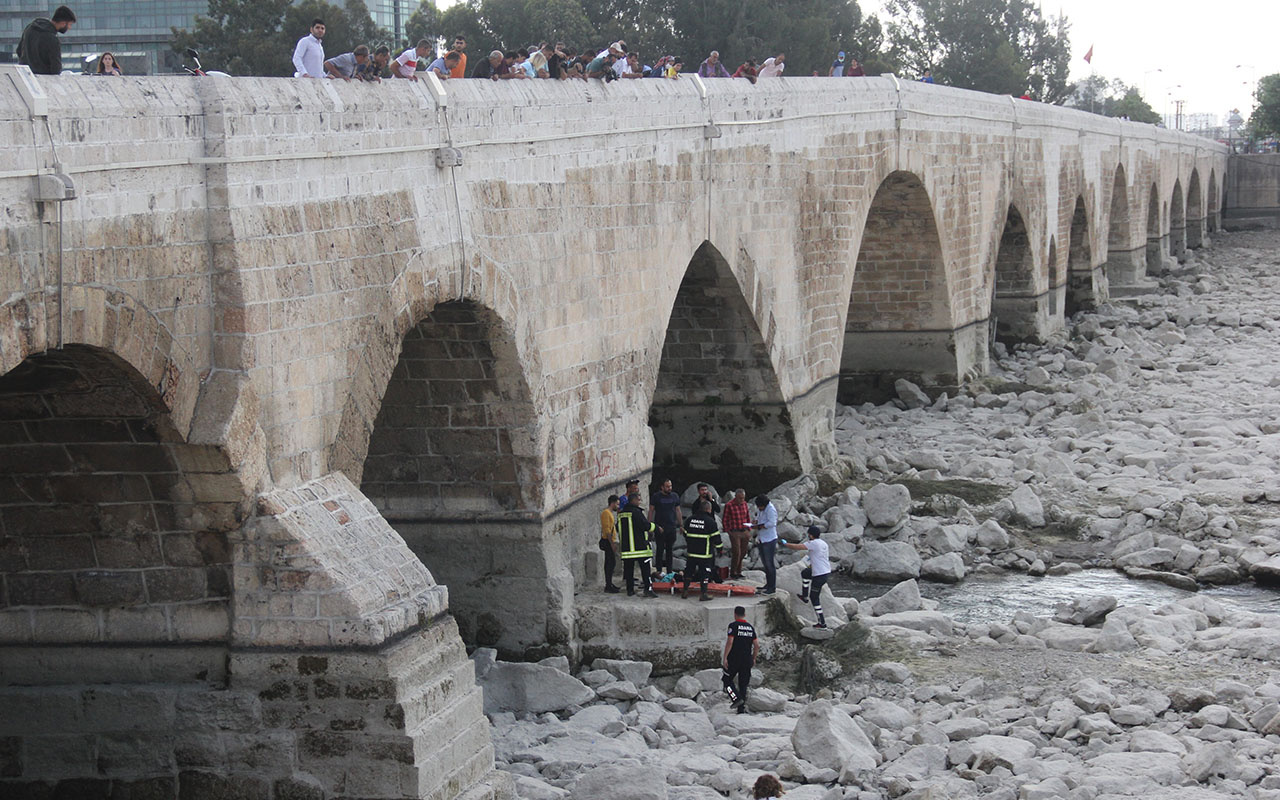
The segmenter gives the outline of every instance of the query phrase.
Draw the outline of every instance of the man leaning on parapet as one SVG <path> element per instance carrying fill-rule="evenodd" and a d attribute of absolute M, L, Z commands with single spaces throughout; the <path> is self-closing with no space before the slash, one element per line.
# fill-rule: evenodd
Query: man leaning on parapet
<path fill-rule="evenodd" d="M 73 11 L 65 5 L 57 8 L 52 15 L 52 19 L 38 18 L 32 21 L 24 30 L 19 41 L 16 52 L 20 63 L 28 66 L 34 74 L 56 75 L 62 72 L 61 47 L 57 34 L 66 34 L 76 21 L 76 17 Z"/>

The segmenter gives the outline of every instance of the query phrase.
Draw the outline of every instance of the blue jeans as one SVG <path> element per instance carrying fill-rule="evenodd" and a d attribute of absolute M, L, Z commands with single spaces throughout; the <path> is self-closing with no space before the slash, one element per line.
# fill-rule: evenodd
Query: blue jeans
<path fill-rule="evenodd" d="M 759 542 L 758 545 L 763 569 L 766 576 L 766 584 L 763 591 L 772 592 L 776 590 L 776 573 L 775 556 L 778 544 L 777 539 L 767 542 Z"/>

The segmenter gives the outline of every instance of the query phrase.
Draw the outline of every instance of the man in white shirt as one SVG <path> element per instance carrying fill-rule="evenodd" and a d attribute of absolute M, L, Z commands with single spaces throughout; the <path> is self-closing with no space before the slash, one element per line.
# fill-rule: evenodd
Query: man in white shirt
<path fill-rule="evenodd" d="M 810 562 L 810 566 L 803 569 L 801 573 L 802 580 L 801 601 L 812 603 L 817 619 L 817 628 L 826 628 L 824 615 L 821 603 L 821 593 L 831 573 L 828 544 L 820 539 L 820 529 L 816 526 L 808 526 L 808 541 L 802 544 L 782 543 L 787 548 L 793 550 L 807 550 Z"/>
<path fill-rule="evenodd" d="M 406 49 L 395 60 L 392 71 L 393 77 L 413 80 L 418 80 L 416 75 L 418 62 L 428 57 L 432 52 L 433 44 L 425 38 L 419 40 L 415 48 Z"/>
<path fill-rule="evenodd" d="M 325 76 L 324 65 L 325 58 L 322 42 L 326 29 L 325 23 L 319 18 L 315 18 L 312 23 L 309 34 L 298 40 L 293 54 L 292 61 L 295 67 L 295 77 L 314 78 L 321 78 Z"/>
<path fill-rule="evenodd" d="M 785 68 L 785 54 L 780 52 L 777 56 L 766 59 L 758 71 L 757 80 L 764 78 L 777 77 L 781 76 Z"/>

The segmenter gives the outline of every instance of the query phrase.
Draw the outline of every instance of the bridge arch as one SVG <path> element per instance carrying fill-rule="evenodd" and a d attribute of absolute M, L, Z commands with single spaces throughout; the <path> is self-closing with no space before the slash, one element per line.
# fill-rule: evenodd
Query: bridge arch
<path fill-rule="evenodd" d="M 537 414 L 512 330 L 496 312 L 473 300 L 453 300 L 436 303 L 404 333 L 394 366 L 382 392 L 359 473 L 361 490 L 440 583 L 450 587 L 450 607 L 465 641 L 516 652 L 546 639 L 548 606 L 546 565 L 541 545 L 543 481 L 537 431 Z"/>
<path fill-rule="evenodd" d="M 179 736 L 216 724 L 175 707 L 175 697 L 225 692 L 229 679 L 235 537 L 249 506 L 248 495 L 222 447 L 193 444 L 175 422 L 171 394 L 121 356 L 102 347 L 75 343 L 62 348 L 32 353 L 0 375 L 0 559 L 0 649 L 5 650 L 5 670 L 0 682 L 0 706 L 15 715 L 7 734 L 25 742 L 18 752 L 37 753 L 57 737 L 86 742 L 86 746 L 61 749 L 57 759 L 32 759 L 3 777 L 38 783 L 76 776 L 83 779 L 74 794 L 106 795 L 108 785 L 176 783 Z M 146 743 L 147 757 L 122 757 L 104 768 L 95 754 L 96 741 Z M 47 713 L 53 708 L 75 708 L 74 713 Z"/>
<path fill-rule="evenodd" d="M 1202 200 L 1201 183 L 1198 169 L 1193 169 L 1189 181 L 1186 210 L 1187 214 L 1186 235 L 1186 246 L 1190 249 L 1196 249 L 1202 246 L 1205 222 L 1204 217 L 1204 204 Z"/>
<path fill-rule="evenodd" d="M 1134 231 L 1128 187 L 1124 165 L 1117 165 L 1112 183 L 1108 216 L 1107 258 L 1104 272 L 1109 284 L 1128 286 L 1136 284 L 1145 273 L 1145 242 L 1134 247 L 1135 240 L 1139 241 Z"/>
<path fill-rule="evenodd" d="M 1209 233 L 1214 233 L 1218 231 L 1220 226 L 1220 205 L 1221 199 L 1215 170 L 1211 169 L 1208 184 L 1208 208 L 1206 220 L 1206 228 Z"/>
<path fill-rule="evenodd" d="M 960 353 L 967 350 L 958 339 L 961 334 L 954 327 L 944 253 L 931 199 L 918 175 L 900 170 L 890 174 L 879 184 L 868 211 L 852 281 L 841 359 L 838 400 L 848 404 L 883 400 L 893 396 L 895 379 L 907 378 L 923 386 L 943 388 L 957 386 L 968 365 L 962 365 Z M 973 336 L 974 330 L 965 330 L 964 335 Z"/>
<path fill-rule="evenodd" d="M 1016 204 L 1010 204 L 1007 210 L 996 253 L 992 295 L 989 340 L 1011 344 L 1023 341 L 1039 341 L 1048 325 L 1050 294 L 1036 292 L 1036 270 L 1033 246 L 1027 224 Z"/>
<path fill-rule="evenodd" d="M 1157 184 L 1152 183 L 1148 196 L 1146 233 L 1147 237 L 1146 254 L 1146 274 L 1151 275 L 1159 274 L 1163 265 L 1163 237 L 1161 227 L 1161 203 Z"/>
<path fill-rule="evenodd" d="M 1185 198 L 1180 180 L 1175 180 L 1169 205 L 1169 219 L 1170 233 L 1169 256 L 1181 260 L 1185 254 L 1187 242 L 1187 226 L 1185 210 Z"/>
<path fill-rule="evenodd" d="M 1092 307 L 1096 302 L 1095 283 L 1089 223 L 1086 204 L 1083 195 L 1077 195 L 1069 227 L 1067 275 L 1064 314 L 1069 317 L 1079 310 Z"/>
<path fill-rule="evenodd" d="M 677 488 L 703 480 L 723 489 L 732 485 L 769 487 L 793 478 L 802 471 L 790 412 L 759 325 L 727 261 L 713 245 L 704 241 L 692 256 L 671 304 L 649 416 L 654 439 L 654 480 L 672 479 Z"/>

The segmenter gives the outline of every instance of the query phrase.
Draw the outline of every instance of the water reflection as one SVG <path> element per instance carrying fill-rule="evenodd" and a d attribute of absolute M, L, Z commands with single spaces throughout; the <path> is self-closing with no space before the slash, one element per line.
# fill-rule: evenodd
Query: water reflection
<path fill-rule="evenodd" d="M 1020 573 L 969 578 L 959 584 L 942 584 L 920 581 L 921 595 L 939 602 L 939 609 L 962 623 L 1007 623 L 1016 611 L 1027 611 L 1037 616 L 1052 616 L 1057 606 L 1082 597 L 1101 595 L 1115 595 L 1119 605 L 1142 604 L 1155 607 L 1197 594 L 1154 582 L 1133 580 L 1114 570 L 1098 569 L 1068 575 L 1037 578 Z M 1212 598 L 1230 609 L 1262 613 L 1280 613 L 1280 592 L 1250 584 L 1204 588 L 1198 594 Z M 865 583 L 852 580 L 842 574 L 836 574 L 831 582 L 832 591 L 842 596 L 852 596 L 862 600 L 880 596 L 891 588 L 890 584 Z"/>

